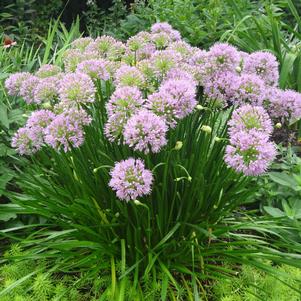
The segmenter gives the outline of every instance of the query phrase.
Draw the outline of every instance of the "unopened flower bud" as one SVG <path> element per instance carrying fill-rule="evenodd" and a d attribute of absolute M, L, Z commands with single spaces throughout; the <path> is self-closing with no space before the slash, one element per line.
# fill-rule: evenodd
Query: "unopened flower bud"
<path fill-rule="evenodd" d="M 204 110 L 205 109 L 202 105 L 198 104 L 196 107 L 197 110 Z"/>
<path fill-rule="evenodd" d="M 278 130 L 279 129 L 283 126 L 282 125 L 279 121 L 278 124 L 277 122 L 275 126 Z"/>
<path fill-rule="evenodd" d="M 190 183 L 192 181 L 192 177 L 190 176 L 187 178 Z"/>
<path fill-rule="evenodd" d="M 118 211 L 116 214 L 115 212 L 115 217 L 117 217 L 117 219 L 120 215 L 120 213 Z"/>
<path fill-rule="evenodd" d="M 291 48 L 291 52 L 294 53 L 296 53 L 298 49 L 296 45 L 293 45 Z"/>
<path fill-rule="evenodd" d="M 45 109 L 51 109 L 52 107 L 51 103 L 50 102 L 46 102 L 42 104 L 42 107 Z"/>
<path fill-rule="evenodd" d="M 222 138 L 218 137 L 216 137 L 213 139 L 217 142 L 223 141 L 222 140 Z"/>
<path fill-rule="evenodd" d="M 177 141 L 174 148 L 176 150 L 180 150 L 182 148 L 183 144 L 183 142 L 181 141 Z"/>
<path fill-rule="evenodd" d="M 139 200 L 135 199 L 137 200 L 134 200 L 134 203 L 137 205 L 142 205 L 142 204 Z"/>
<path fill-rule="evenodd" d="M 201 130 L 209 134 L 213 131 L 212 130 L 210 126 L 204 125 L 201 127 Z"/>
<path fill-rule="evenodd" d="M 240 66 L 237 66 L 235 69 L 237 73 L 241 73 L 242 69 Z"/>

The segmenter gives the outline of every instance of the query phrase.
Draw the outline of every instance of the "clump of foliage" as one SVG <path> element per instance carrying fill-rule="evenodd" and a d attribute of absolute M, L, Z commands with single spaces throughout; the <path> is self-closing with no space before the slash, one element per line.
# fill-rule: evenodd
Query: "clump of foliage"
<path fill-rule="evenodd" d="M 167 23 L 152 24 L 150 32 L 141 32 L 124 43 L 109 36 L 80 38 L 73 41 L 69 48 L 54 52 L 53 64 L 43 64 L 35 73 L 19 72 L 11 75 L 5 82 L 8 94 L 22 97 L 32 111 L 24 126 L 17 131 L 12 139 L 12 145 L 27 161 L 27 165 L 19 174 L 17 182 L 23 193 L 10 193 L 17 211 L 44 217 L 45 223 L 3 230 L 2 235 L 12 236 L 11 232 L 23 230 L 29 236 L 20 243 L 33 259 L 44 258 L 53 262 L 53 271 L 87 273 L 90 279 L 109 270 L 111 281 L 103 294 L 114 300 L 124 295 L 127 281 L 132 281 L 134 290 L 139 289 L 139 279 L 162 283 L 159 288 L 161 299 L 165 300 L 179 294 L 185 299 L 204 294 L 203 284 L 205 280 L 234 276 L 236 270 L 222 266 L 226 261 L 230 267 L 243 263 L 277 275 L 278 271 L 262 263 L 262 259 L 299 266 L 296 253 L 300 251 L 300 244 L 284 233 L 278 219 L 256 216 L 251 219 L 239 208 L 253 199 L 257 186 L 253 179 L 266 171 L 275 156 L 275 144 L 270 140 L 274 121 L 300 118 L 300 93 L 283 91 L 278 86 L 278 62 L 271 53 L 261 52 L 247 54 L 226 43 L 216 43 L 206 51 L 193 47 L 181 39 L 181 34 Z M 289 107 L 285 100 L 290 97 Z M 63 67 L 55 62 L 63 62 Z M 119 264 L 121 273 L 117 274 Z"/>

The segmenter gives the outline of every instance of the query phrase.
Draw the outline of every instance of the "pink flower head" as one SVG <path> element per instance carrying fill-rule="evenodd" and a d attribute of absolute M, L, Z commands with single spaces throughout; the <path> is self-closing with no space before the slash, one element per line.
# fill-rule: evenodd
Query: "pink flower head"
<path fill-rule="evenodd" d="M 181 119 L 185 117 L 191 113 L 194 109 L 197 104 L 196 95 L 196 87 L 195 82 L 187 81 L 189 80 L 168 80 L 163 83 L 160 88 L 158 92 L 169 94 L 169 97 L 174 99 L 176 101 L 174 109 L 177 118 Z M 168 101 L 171 103 L 171 100 Z"/>
<path fill-rule="evenodd" d="M 228 123 L 229 127 L 229 131 L 230 137 L 238 132 L 248 132 L 254 130 L 264 133 L 269 136 L 273 132 L 273 128 L 271 120 L 269 116 L 263 107 L 247 105 L 244 105 L 234 111 L 230 120 Z"/>
<path fill-rule="evenodd" d="M 131 200 L 135 200 L 139 197 L 150 194 L 153 180 L 153 176 L 150 170 L 146 169 L 143 160 L 130 158 L 116 163 L 114 167 L 111 171 L 111 179 L 109 185 L 116 193 L 116 194 L 119 199 L 128 201 Z"/>
<path fill-rule="evenodd" d="M 261 106 L 266 97 L 266 88 L 264 83 L 257 75 L 249 74 L 242 74 L 236 84 L 235 90 L 236 90 L 234 94 L 233 103 L 236 104 L 240 105 L 249 103 L 250 104 L 257 106 Z"/>
<path fill-rule="evenodd" d="M 60 98 L 62 102 L 73 104 L 88 103 L 94 102 L 95 95 L 96 89 L 91 79 L 88 75 L 81 73 L 71 73 L 65 75 L 60 82 L 59 93 Z"/>
<path fill-rule="evenodd" d="M 21 86 L 24 80 L 25 81 L 30 75 L 31 77 L 31 74 L 27 72 L 19 72 L 11 75 L 5 80 L 5 87 L 7 90 L 9 95 L 13 96 L 17 96 L 19 95 Z"/>
<path fill-rule="evenodd" d="M 107 70 L 107 65 L 108 65 L 107 61 L 106 61 L 102 59 L 93 59 L 89 60 L 85 60 L 79 63 L 75 72 L 87 74 L 91 79 L 96 80 L 98 79 L 106 81 L 110 78 L 110 74 Z"/>
<path fill-rule="evenodd" d="M 260 132 L 254 130 L 247 133 L 243 131 L 235 133 L 230 139 L 231 144 L 226 147 L 225 161 L 229 167 L 248 176 L 255 176 L 265 173 L 269 165 L 276 156 L 276 152 L 275 145 L 268 141 L 268 136 Z"/>
<path fill-rule="evenodd" d="M 43 64 L 38 70 L 35 75 L 40 78 L 45 78 L 52 77 L 58 75 L 62 71 L 60 67 L 55 65 L 47 64 Z"/>
<path fill-rule="evenodd" d="M 177 41 L 181 39 L 181 37 L 180 33 L 176 30 L 173 29 L 171 25 L 170 26 L 167 22 L 164 22 L 160 23 L 156 23 L 152 25 L 151 29 L 151 33 L 158 33 L 163 32 L 169 35 L 172 40 Z"/>
<path fill-rule="evenodd" d="M 72 147 L 76 148 L 80 146 L 84 141 L 83 121 L 76 118 L 71 114 L 65 113 L 58 114 L 45 130 L 45 142 L 53 148 L 57 150 L 61 150 L 61 149 L 65 152 L 69 151 Z"/>
<path fill-rule="evenodd" d="M 17 152 L 21 155 L 30 155 L 36 152 L 42 148 L 44 142 L 43 137 L 43 132 L 41 128 L 39 127 L 31 127 L 33 128 L 26 127 L 22 127 L 15 133 L 12 139 L 12 147 L 16 148 Z"/>
<path fill-rule="evenodd" d="M 140 109 L 144 101 L 142 97 L 142 95 L 138 88 L 134 87 L 125 86 L 123 87 L 119 87 L 115 90 L 106 106 L 107 112 L 109 116 L 110 116 L 116 113 L 121 113 L 125 115 L 126 116 L 130 116 L 136 112 Z"/>
<path fill-rule="evenodd" d="M 267 108 L 271 116 L 277 118 L 281 118 L 281 117 L 297 119 L 301 118 L 301 93 L 291 90 L 281 90 L 277 88 L 269 88 L 268 93 L 267 100 L 268 98 L 268 104 Z"/>
<path fill-rule="evenodd" d="M 34 92 L 34 101 L 35 103 L 39 103 L 52 102 L 58 100 L 59 93 L 58 88 L 59 83 L 60 79 L 56 76 L 51 76 L 53 77 L 44 78 L 39 81 Z"/>
<path fill-rule="evenodd" d="M 20 96 L 24 97 L 23 98 L 28 104 L 35 103 L 36 101 L 34 97 L 35 91 L 37 87 L 41 80 L 37 77 L 32 75 L 29 75 L 24 81 L 23 79 L 20 89 Z"/>
<path fill-rule="evenodd" d="M 42 129 L 45 129 L 52 121 L 55 117 L 55 114 L 52 112 L 48 110 L 38 110 L 33 112 L 32 112 L 30 116 L 27 121 L 26 126 L 28 128 L 33 128 L 38 127 Z"/>
<path fill-rule="evenodd" d="M 209 49 L 206 64 L 206 69 L 210 70 L 210 74 L 222 71 L 235 71 L 235 68 L 239 65 L 240 61 L 240 56 L 238 51 L 235 47 L 230 45 L 226 43 L 216 43 Z"/>
<path fill-rule="evenodd" d="M 255 74 L 261 78 L 267 85 L 273 86 L 278 84 L 279 77 L 278 64 L 276 57 L 272 54 L 268 52 L 261 51 L 257 51 L 248 55 L 245 59 L 244 64 L 244 72 L 250 74 Z"/>
<path fill-rule="evenodd" d="M 142 88 L 145 84 L 145 79 L 143 74 L 140 70 L 135 67 L 132 67 L 127 65 L 123 65 L 116 71 L 115 78 L 115 84 L 118 86 L 129 86 Z"/>
<path fill-rule="evenodd" d="M 167 144 L 166 135 L 168 128 L 164 120 L 150 111 L 142 109 L 136 114 L 131 117 L 126 124 L 124 128 L 124 142 L 134 149 L 134 150 L 143 152 L 146 154 L 150 152 L 158 153 L 162 147 Z"/>

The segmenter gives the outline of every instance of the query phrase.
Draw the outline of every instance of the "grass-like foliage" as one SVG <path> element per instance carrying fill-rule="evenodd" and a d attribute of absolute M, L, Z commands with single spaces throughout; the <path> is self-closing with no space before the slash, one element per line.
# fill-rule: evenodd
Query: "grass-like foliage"
<path fill-rule="evenodd" d="M 94 40 L 87 38 L 76 40 L 64 56 L 65 74 L 56 66 L 44 65 L 34 74 L 14 74 L 5 82 L 10 94 L 20 94 L 31 108 L 50 108 L 36 112 L 30 116 L 25 127 L 18 131 L 11 142 L 18 152 L 27 156 L 27 166 L 20 170 L 17 183 L 22 192 L 9 195 L 16 205 L 15 212 L 42 216 L 46 223 L 4 230 L 1 234 L 18 239 L 16 232 L 21 231 L 28 236 L 20 242 L 32 259 L 45 259 L 52 263 L 51 272 L 77 273 L 85 272 L 85 279 L 93 279 L 104 271 L 110 271 L 110 280 L 100 300 L 123 300 L 128 281 L 138 290 L 151 279 L 154 284 L 160 282 L 159 293 L 161 300 L 176 300 L 176 294 L 183 296 L 183 300 L 194 300 L 201 294 L 205 297 L 204 282 L 235 275 L 235 266 L 243 263 L 279 276 L 279 272 L 261 261 L 266 260 L 300 266 L 298 251 L 301 247 L 287 235 L 288 227 L 281 226 L 278 219 L 246 215 L 241 206 L 251 202 L 257 188 L 255 179 L 246 175 L 258 175 L 265 171 L 274 154 L 274 146 L 269 140 L 272 124 L 266 112 L 258 104 L 263 105 L 263 93 L 277 82 L 277 63 L 272 57 L 265 73 L 260 68 L 260 74 L 255 76 L 257 69 L 249 62 L 248 74 L 241 74 L 244 54 L 228 44 L 217 44 L 206 53 L 178 40 L 180 35 L 165 23 L 153 25 L 151 33 L 141 33 L 125 45 L 109 37 L 104 37 Z M 299 95 L 293 94 L 287 118 L 299 113 L 295 109 Z M 231 88 L 213 86 L 217 76 L 229 81 Z M 130 166 L 129 158 L 141 159 L 142 167 Z M 273 114 L 282 103 L 275 104 L 272 99 L 268 106 Z M 0 295 L 4 295 L 22 281 L 18 281 L 5 288 Z M 230 142 L 228 138 L 228 121 L 230 117 Z M 36 289 L 48 288 L 37 284 Z M 283 92 L 277 89 L 277 96 Z"/>

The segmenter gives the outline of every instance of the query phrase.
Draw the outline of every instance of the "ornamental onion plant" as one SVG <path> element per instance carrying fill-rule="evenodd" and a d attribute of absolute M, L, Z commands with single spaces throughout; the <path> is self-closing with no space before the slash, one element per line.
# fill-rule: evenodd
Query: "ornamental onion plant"
<path fill-rule="evenodd" d="M 89 271 L 92 278 L 103 269 L 112 269 L 111 297 L 117 295 L 116 263 L 121 263 L 120 290 L 125 276 L 134 280 L 134 286 L 139 287 L 138 277 L 158 279 L 170 283 L 169 294 L 186 283 L 185 278 L 191 277 L 195 295 L 200 291 L 204 280 L 233 275 L 234 271 L 223 266 L 224 261 L 234 265 L 242 263 L 250 264 L 267 271 L 272 270 L 260 260 L 265 259 L 299 265 L 295 258 L 300 245 L 292 242 L 290 236 L 279 230 L 279 221 L 258 216 L 249 218 L 243 206 L 251 201 L 257 188 L 256 179 L 266 171 L 276 155 L 276 147 L 271 138 L 275 122 L 301 116 L 301 95 L 297 92 L 280 90 L 277 83 L 279 77 L 277 59 L 269 52 L 245 53 L 228 44 L 216 43 L 207 51 L 191 46 L 181 39 L 180 33 L 166 23 L 156 23 L 149 32 L 141 32 L 124 43 L 107 36 L 76 39 L 63 55 L 64 68 L 54 65 L 43 65 L 35 74 L 23 73 L 14 74 L 5 81 L 8 94 L 21 96 L 33 111 L 24 126 L 18 130 L 12 139 L 12 146 L 28 160 L 28 166 L 19 172 L 18 184 L 23 192 L 11 194 L 20 212 L 43 216 L 46 222 L 25 230 L 29 237 L 23 241 L 24 247 L 31 250 L 33 257 L 48 258 L 54 261 L 53 268 L 64 272 Z"/>

